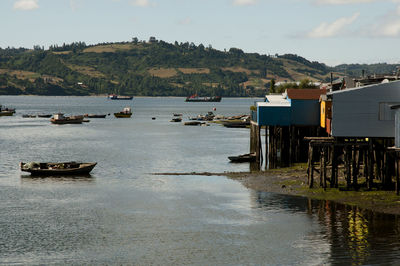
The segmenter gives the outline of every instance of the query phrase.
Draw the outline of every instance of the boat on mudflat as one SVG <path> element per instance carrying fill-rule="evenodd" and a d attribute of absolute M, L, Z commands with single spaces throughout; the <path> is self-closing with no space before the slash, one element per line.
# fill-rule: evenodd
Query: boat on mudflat
<path fill-rule="evenodd" d="M 84 116 L 83 115 L 73 116 L 64 116 L 64 114 L 60 113 L 56 113 L 58 114 L 54 114 L 52 118 L 50 120 L 51 123 L 56 124 L 80 124 L 83 122 L 84 118 Z"/>
<path fill-rule="evenodd" d="M 115 113 L 114 114 L 115 117 L 118 118 L 130 118 L 132 116 L 132 112 L 130 107 L 125 107 L 121 112 Z"/>
<path fill-rule="evenodd" d="M 185 101 L 188 102 L 220 102 L 222 98 L 221 96 L 204 97 L 200 97 L 196 94 L 193 95 L 188 97 L 187 97 Z"/>
<path fill-rule="evenodd" d="M 133 98 L 133 96 L 123 96 L 114 94 L 110 94 L 109 96 L 108 94 L 108 99 L 115 100 L 132 100 Z"/>
<path fill-rule="evenodd" d="M 59 163 L 47 162 L 42 163 L 34 162 L 27 162 L 29 163 L 20 162 L 20 169 L 25 172 L 29 172 L 33 175 L 44 175 L 48 176 L 57 175 L 72 175 L 85 174 L 89 174 L 92 169 L 96 166 L 96 162 L 81 163 L 77 162 L 57 162 Z"/>

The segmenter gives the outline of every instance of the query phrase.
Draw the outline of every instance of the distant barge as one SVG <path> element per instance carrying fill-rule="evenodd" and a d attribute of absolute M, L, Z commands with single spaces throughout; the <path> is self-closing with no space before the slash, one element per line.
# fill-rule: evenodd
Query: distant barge
<path fill-rule="evenodd" d="M 114 94 L 110 94 L 109 96 L 108 94 L 108 99 L 115 100 L 132 100 L 133 98 L 133 96 L 123 96 Z"/>
<path fill-rule="evenodd" d="M 200 97 L 196 94 L 188 97 L 187 97 L 185 101 L 188 102 L 220 102 L 222 98 L 221 96 L 205 97 Z"/>

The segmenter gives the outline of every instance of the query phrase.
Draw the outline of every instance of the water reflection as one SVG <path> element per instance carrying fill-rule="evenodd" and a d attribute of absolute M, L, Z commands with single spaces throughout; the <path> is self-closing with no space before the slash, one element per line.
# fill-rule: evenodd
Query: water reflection
<path fill-rule="evenodd" d="M 53 176 L 48 176 L 33 175 L 27 174 L 25 175 L 21 175 L 21 184 L 33 184 L 54 183 L 74 183 L 72 182 L 81 183 L 94 183 L 96 178 L 89 174 L 83 175 L 69 175 L 59 176 L 61 175 Z"/>
<path fill-rule="evenodd" d="M 256 207 L 270 210 L 283 211 L 303 212 L 312 219 L 317 221 L 320 225 L 320 231 L 311 233 L 318 235 L 326 240 L 329 244 L 330 250 L 327 256 L 330 264 L 339 265 L 394 264 L 400 260 L 400 245 L 399 216 L 393 215 L 383 214 L 361 209 L 357 207 L 344 205 L 328 201 L 321 201 L 263 192 L 253 192 L 252 198 Z M 309 240 L 312 236 L 304 236 Z"/>

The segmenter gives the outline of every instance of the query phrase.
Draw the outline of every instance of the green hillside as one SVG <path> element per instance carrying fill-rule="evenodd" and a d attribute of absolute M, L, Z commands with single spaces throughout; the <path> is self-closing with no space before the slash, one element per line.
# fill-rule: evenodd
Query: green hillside
<path fill-rule="evenodd" d="M 347 70 L 345 65 L 338 68 L 331 68 L 317 62 L 311 62 L 297 55 L 268 56 L 255 53 L 245 53 L 237 48 L 232 48 L 227 51 L 221 51 L 201 45 L 196 46 L 192 43 L 176 43 L 172 44 L 162 41 L 158 41 L 153 38 L 148 42 L 140 42 L 136 41 L 119 43 L 108 43 L 88 46 L 84 43 L 76 43 L 60 46 L 51 46 L 48 51 L 36 46 L 33 50 L 21 48 L 17 49 L 12 48 L 0 49 L 0 94 L 71 95 L 89 95 L 115 93 L 124 95 L 151 96 L 186 96 L 196 92 L 200 95 L 245 96 L 262 96 L 271 79 L 292 81 L 306 78 L 317 81 L 329 81 L 330 72 Z M 392 68 L 395 70 L 395 65 L 385 65 L 385 71 Z M 350 69 L 354 72 L 360 71 L 355 66 Z M 361 65 L 362 69 L 368 69 L 368 66 Z"/>

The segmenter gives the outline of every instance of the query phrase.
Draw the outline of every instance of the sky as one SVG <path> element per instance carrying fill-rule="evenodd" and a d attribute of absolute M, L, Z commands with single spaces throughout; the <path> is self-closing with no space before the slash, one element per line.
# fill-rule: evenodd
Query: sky
<path fill-rule="evenodd" d="M 0 0 L 0 47 L 31 48 L 35 45 L 43 46 L 47 49 L 50 45 L 81 41 L 90 44 L 109 42 L 131 41 L 133 37 L 147 41 L 151 36 L 170 43 L 179 42 L 192 42 L 197 45 L 202 44 L 220 50 L 228 50 L 233 47 L 241 49 L 245 52 L 271 55 L 291 53 L 304 57 L 311 61 L 317 61 L 332 66 L 344 63 L 400 63 L 400 53 L 396 52 L 400 46 L 400 0 Z"/>

